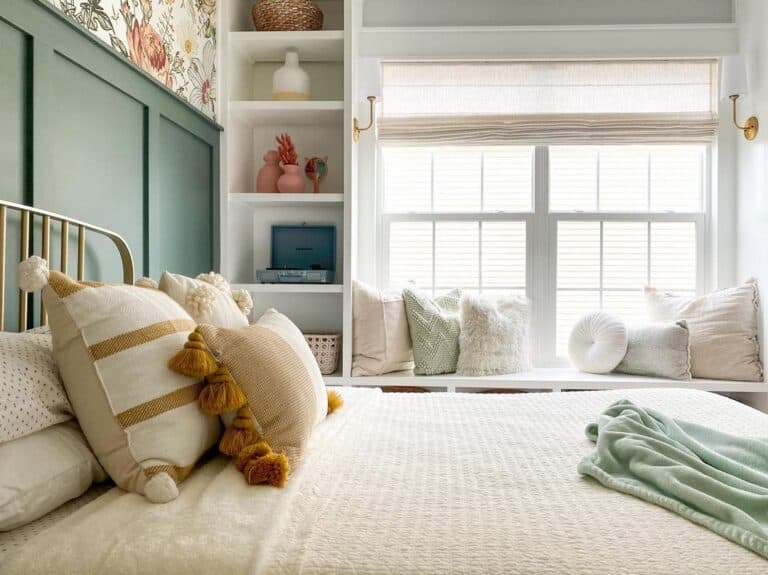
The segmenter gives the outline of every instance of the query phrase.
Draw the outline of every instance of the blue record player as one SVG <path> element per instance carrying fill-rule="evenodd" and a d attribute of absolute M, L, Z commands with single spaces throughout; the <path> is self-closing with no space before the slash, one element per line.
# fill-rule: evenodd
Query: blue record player
<path fill-rule="evenodd" d="M 336 248 L 336 226 L 300 225 L 274 225 L 271 231 L 271 261 L 269 269 L 257 271 L 257 280 L 262 283 L 333 283 L 335 274 Z"/>

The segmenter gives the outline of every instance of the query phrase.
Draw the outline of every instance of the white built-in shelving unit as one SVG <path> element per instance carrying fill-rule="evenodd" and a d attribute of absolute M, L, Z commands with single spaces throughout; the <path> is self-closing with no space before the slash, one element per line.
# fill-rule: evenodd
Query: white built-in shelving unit
<path fill-rule="evenodd" d="M 219 106 L 225 133 L 222 179 L 220 239 L 223 271 L 237 288 L 249 290 L 254 300 L 253 318 L 272 306 L 285 313 L 305 332 L 342 334 L 344 345 L 343 359 L 338 373 L 327 381 L 339 383 L 351 370 L 351 262 L 352 144 L 351 140 L 352 88 L 352 12 L 360 0 L 316 0 L 324 14 L 324 25 L 321 31 L 291 32 L 255 32 L 249 15 L 254 0 L 228 0 L 222 3 Z M 325 285 L 261 284 L 256 281 L 256 270 L 269 267 L 271 228 L 274 224 L 336 225 L 337 235 L 336 271 L 334 283 Z M 302 168 L 306 157 L 328 156 L 329 173 L 318 194 L 312 193 L 309 180 L 304 194 L 255 194 L 255 181 L 265 151 L 276 148 L 275 137 L 282 132 L 290 134 L 296 146 Z M 271 94 L 273 72 L 283 64 L 286 50 L 298 51 L 301 66 L 310 74 L 313 97 L 308 101 L 272 101 Z"/>

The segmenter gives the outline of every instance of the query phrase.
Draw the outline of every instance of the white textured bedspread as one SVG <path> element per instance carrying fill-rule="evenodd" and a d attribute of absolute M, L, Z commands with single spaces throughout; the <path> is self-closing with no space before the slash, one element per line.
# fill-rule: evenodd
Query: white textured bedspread
<path fill-rule="evenodd" d="M 284 490 L 247 486 L 240 475 L 223 459 L 212 460 L 185 482 L 179 499 L 167 505 L 154 505 L 139 496 L 113 490 L 33 540 L 0 569 L 5 575 L 64 574 L 101 574 L 358 573 L 362 574 L 487 573 L 532 574 L 768 574 L 768 561 L 664 509 L 605 488 L 576 474 L 577 462 L 594 448 L 584 436 L 584 427 L 611 402 L 623 398 L 664 411 L 671 416 L 746 435 L 768 436 L 768 416 L 719 396 L 694 391 L 659 390 L 517 395 L 382 394 L 375 390 L 343 390 L 348 404 L 317 429 L 307 458 Z"/>

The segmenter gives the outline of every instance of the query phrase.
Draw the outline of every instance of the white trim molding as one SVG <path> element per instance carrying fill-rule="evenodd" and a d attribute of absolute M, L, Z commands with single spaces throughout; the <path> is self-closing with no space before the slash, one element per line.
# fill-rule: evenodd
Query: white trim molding
<path fill-rule="evenodd" d="M 361 31 L 361 56 L 395 60 L 442 60 L 505 59 L 528 60 L 660 58 L 715 58 L 738 52 L 738 25 L 730 23 L 720 24 L 535 26 L 512 26 L 498 27 L 484 26 L 462 27 L 363 27 Z"/>

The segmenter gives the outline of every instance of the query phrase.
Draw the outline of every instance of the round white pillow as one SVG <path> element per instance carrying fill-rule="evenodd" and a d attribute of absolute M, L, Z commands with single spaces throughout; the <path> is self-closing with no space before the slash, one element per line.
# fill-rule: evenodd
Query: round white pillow
<path fill-rule="evenodd" d="M 617 316 L 604 312 L 594 312 L 584 316 L 574 325 L 569 340 L 569 356 L 572 363 L 581 371 L 599 374 L 608 373 L 618 366 L 626 354 L 628 342 L 628 338 L 626 326 Z"/>

